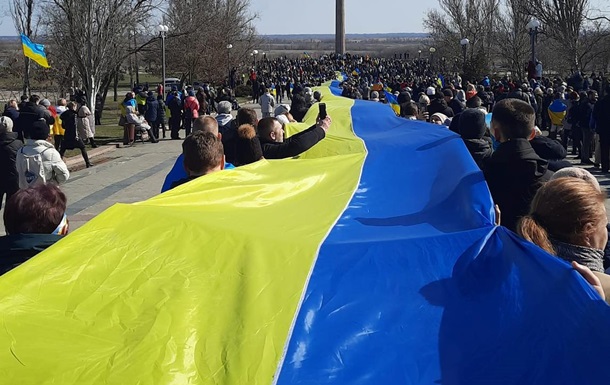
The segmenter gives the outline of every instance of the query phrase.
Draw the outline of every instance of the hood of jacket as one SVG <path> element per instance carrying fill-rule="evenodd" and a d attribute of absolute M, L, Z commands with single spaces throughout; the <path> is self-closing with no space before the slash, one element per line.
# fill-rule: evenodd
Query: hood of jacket
<path fill-rule="evenodd" d="M 35 152 L 40 153 L 48 149 L 54 148 L 53 144 L 45 140 L 38 140 L 26 139 L 24 146 L 24 151 L 28 149 L 32 149 Z"/>
<path fill-rule="evenodd" d="M 216 120 L 217 120 L 219 126 L 224 126 L 233 120 L 233 118 L 231 114 L 220 114 L 216 116 Z"/>
<path fill-rule="evenodd" d="M 16 141 L 21 142 L 18 138 L 18 134 L 14 132 L 6 132 L 8 133 L 0 134 L 0 144 L 5 145 L 3 146 L 8 146 L 12 144 Z"/>
<path fill-rule="evenodd" d="M 478 139 L 463 139 L 466 146 L 476 162 L 491 157 L 493 153 L 492 143 L 490 138 L 485 137 Z"/>

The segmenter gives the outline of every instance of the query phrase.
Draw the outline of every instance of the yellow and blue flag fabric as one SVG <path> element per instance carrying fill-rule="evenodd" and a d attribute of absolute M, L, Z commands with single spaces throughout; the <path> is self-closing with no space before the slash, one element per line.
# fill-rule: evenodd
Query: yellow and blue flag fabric
<path fill-rule="evenodd" d="M 398 103 L 396 96 L 384 89 L 385 97 L 386 100 L 391 107 L 394 112 L 398 115 L 400 115 L 400 106 Z"/>
<path fill-rule="evenodd" d="M 567 114 L 567 106 L 564 102 L 559 99 L 555 99 L 548 107 L 548 114 L 552 124 L 555 125 L 560 126 L 564 124 L 563 122 L 565 117 Z"/>
<path fill-rule="evenodd" d="M 607 384 L 605 368 L 609 336 L 610 308 L 571 266 L 494 223 L 494 205 L 482 174 L 459 136 L 440 126 L 398 118 L 384 104 L 341 98 L 337 81 L 320 89 L 333 123 L 327 137 L 297 159 L 267 160 L 207 175 L 144 202 L 115 205 L 34 258 L 0 277 L 0 382 L 4 384 L 119 385 L 221 384 L 225 385 L 364 384 Z M 305 123 L 290 124 L 288 133 L 303 130 L 316 121 L 316 106 L 305 115 Z"/>
<path fill-rule="evenodd" d="M 21 33 L 21 39 L 23 50 L 25 56 L 31 59 L 41 66 L 46 68 L 50 67 L 47 60 L 46 54 L 44 49 L 44 45 L 40 44 L 36 44 L 31 41 L 28 37 Z"/>
<path fill-rule="evenodd" d="M 308 59 L 312 58 L 310 57 L 312 56 L 308 53 L 307 52 L 303 52 L 304 57 Z"/>

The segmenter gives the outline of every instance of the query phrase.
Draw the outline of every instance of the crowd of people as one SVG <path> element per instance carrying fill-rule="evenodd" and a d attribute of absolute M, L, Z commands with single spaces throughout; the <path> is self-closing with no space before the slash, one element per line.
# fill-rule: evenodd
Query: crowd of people
<path fill-rule="evenodd" d="M 303 120 L 306 113 L 324 98 L 312 88 L 332 79 L 340 77 L 343 96 L 391 105 L 399 116 L 408 120 L 420 120 L 443 126 L 461 136 L 466 149 L 482 171 L 498 211 L 499 223 L 549 252 L 571 263 L 604 298 L 610 298 L 610 277 L 604 273 L 610 266 L 610 253 L 606 252 L 608 237 L 605 195 L 591 174 L 566 160 L 569 149 L 585 165 L 593 165 L 606 173 L 610 171 L 610 87 L 603 76 L 576 73 L 568 78 L 534 78 L 520 82 L 507 76 L 497 80 L 490 76 L 475 80 L 435 73 L 427 60 L 404 60 L 331 55 L 320 58 L 264 60 L 250 70 L 246 81 L 252 89 L 252 101 L 261 104 L 261 119 L 252 108 L 239 108 L 231 88 L 221 87 L 218 91 L 206 85 L 165 91 L 160 84 L 156 91 L 136 88 L 121 101 L 121 125 L 125 127 L 125 145 L 147 136 L 154 144 L 169 129 L 171 139 L 180 139 L 180 129 L 186 130 L 181 152 L 164 183 L 161 192 L 177 188 L 205 175 L 267 159 L 293 158 L 324 140 L 332 124 L 332 117 L 321 114 L 310 128 L 286 138 L 285 125 Z M 94 123 L 85 103 L 59 101 L 54 107 L 34 95 L 20 105 L 11 100 L 0 122 L 3 163 L 12 157 L 13 168 L 3 168 L 3 180 L 12 180 L 1 193 L 8 195 L 5 222 L 18 210 L 24 210 L 25 198 L 37 195 L 65 203 L 65 198 L 55 185 L 64 182 L 70 175 L 61 158 L 67 148 L 79 148 L 88 166 L 85 141 L 94 146 Z M 65 215 L 60 218 L 54 210 L 51 224 L 42 229 L 32 227 L 27 233 L 56 234 L 56 226 L 66 230 Z M 8 225 L 8 237 L 21 233 Z M 52 132 L 55 137 L 53 144 L 48 140 Z"/>

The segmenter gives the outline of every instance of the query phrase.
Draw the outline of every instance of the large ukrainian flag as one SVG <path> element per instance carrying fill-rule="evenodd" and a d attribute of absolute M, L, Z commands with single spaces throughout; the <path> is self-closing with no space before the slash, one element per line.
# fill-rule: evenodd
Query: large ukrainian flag
<path fill-rule="evenodd" d="M 457 135 L 439 126 L 399 119 L 383 104 L 341 98 L 335 85 L 321 89 L 333 124 L 328 137 L 297 159 L 263 161 L 235 169 L 214 173 L 141 203 L 116 205 L 35 258 L 0 278 L 0 383 L 25 385 L 152 384 L 164 385 L 413 384 L 607 384 L 606 355 L 610 341 L 610 309 L 570 266 L 494 224 L 493 203 L 482 175 Z M 318 110 L 314 106 L 305 118 L 308 123 L 289 127 L 297 131 L 314 122 Z"/>
<path fill-rule="evenodd" d="M 47 60 L 46 55 L 44 48 L 44 45 L 38 44 L 33 43 L 28 37 L 21 33 L 21 38 L 24 55 L 28 57 L 43 67 L 48 68 L 50 67 Z"/>

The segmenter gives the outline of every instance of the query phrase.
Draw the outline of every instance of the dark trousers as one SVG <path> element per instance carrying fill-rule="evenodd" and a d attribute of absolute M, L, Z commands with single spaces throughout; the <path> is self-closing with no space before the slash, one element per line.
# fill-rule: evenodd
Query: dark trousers
<path fill-rule="evenodd" d="M 179 114 L 172 114 L 172 115 L 169 120 L 169 124 L 171 132 L 171 138 L 174 139 L 179 138 L 179 134 L 181 117 Z"/>
<path fill-rule="evenodd" d="M 185 137 L 190 135 L 192 130 L 192 125 L 193 119 L 189 117 L 185 117 L 183 121 L 183 127 L 185 130 Z"/>
<path fill-rule="evenodd" d="M 57 151 L 59 151 L 61 147 L 61 144 L 63 139 L 63 135 L 54 135 L 53 138 L 54 142 L 54 146 Z"/>
<path fill-rule="evenodd" d="M 601 167 L 602 171 L 607 172 L 610 170 L 610 133 L 599 134 L 600 145 L 601 159 Z"/>
<path fill-rule="evenodd" d="M 76 140 L 74 148 L 78 148 L 79 149 L 84 160 L 86 165 L 89 165 L 90 163 L 86 149 L 85 145 L 81 139 L 80 138 Z M 62 145 L 60 150 L 59 151 L 61 157 L 63 158 L 65 153 L 68 148 L 66 148 L 66 142 L 62 140 Z"/>
<path fill-rule="evenodd" d="M 582 132 L 583 134 L 582 138 L 581 155 L 581 161 L 590 161 L 592 154 L 593 156 L 594 148 L 592 152 L 592 144 L 594 135 L 594 131 L 588 128 L 582 128 Z"/>
<path fill-rule="evenodd" d="M 581 128 L 577 126 L 573 126 L 572 129 L 572 137 L 573 143 L 572 150 L 572 154 L 575 155 L 577 154 L 580 155 L 582 154 L 582 146 L 581 148 L 582 142 L 582 128 Z"/>

